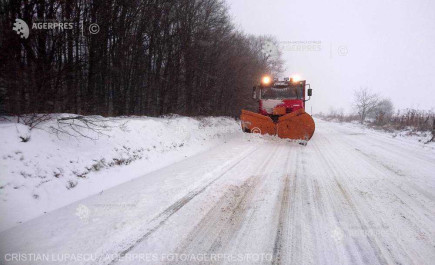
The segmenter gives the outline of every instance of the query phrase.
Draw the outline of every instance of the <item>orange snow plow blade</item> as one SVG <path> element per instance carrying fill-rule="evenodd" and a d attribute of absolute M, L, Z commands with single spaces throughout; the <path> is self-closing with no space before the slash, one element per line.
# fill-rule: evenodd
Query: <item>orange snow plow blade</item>
<path fill-rule="evenodd" d="M 246 132 L 265 134 L 275 135 L 276 134 L 276 130 L 275 125 L 270 117 L 266 116 L 256 113 L 250 111 L 242 110 L 241 119 L 241 123 L 243 131 Z"/>
<path fill-rule="evenodd" d="M 315 123 L 311 116 L 302 109 L 298 110 L 280 117 L 276 125 L 270 117 L 249 111 L 242 110 L 241 121 L 242 128 L 244 132 L 258 133 L 263 134 L 277 135 L 281 138 L 286 138 L 296 140 L 303 140 L 308 141 L 313 136 L 315 128 Z"/>
<path fill-rule="evenodd" d="M 297 140 L 303 140 L 307 141 L 313 136 L 315 129 L 315 124 L 313 118 L 307 113 L 302 109 L 293 112 L 285 115 L 279 118 L 276 126 L 277 134 L 280 138 L 287 138 Z"/>

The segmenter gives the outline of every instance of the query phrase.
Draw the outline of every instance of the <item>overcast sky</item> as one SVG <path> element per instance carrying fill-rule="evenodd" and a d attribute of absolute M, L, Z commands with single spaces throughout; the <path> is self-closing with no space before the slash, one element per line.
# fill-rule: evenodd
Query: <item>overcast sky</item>
<path fill-rule="evenodd" d="M 430 109 L 435 107 L 435 0 L 330 0 L 326 1 L 304 0 L 297 1 L 281 0 L 227 0 L 234 22 L 243 32 L 259 35 L 273 35 L 280 41 L 286 65 L 285 77 L 297 72 L 312 85 L 313 93 L 311 104 L 314 112 L 327 112 L 330 106 L 342 107 L 346 111 L 350 111 L 354 88 L 367 87 L 392 100 L 396 108 L 409 108 Z M 295 51 L 298 42 L 314 42 L 316 51 Z"/>

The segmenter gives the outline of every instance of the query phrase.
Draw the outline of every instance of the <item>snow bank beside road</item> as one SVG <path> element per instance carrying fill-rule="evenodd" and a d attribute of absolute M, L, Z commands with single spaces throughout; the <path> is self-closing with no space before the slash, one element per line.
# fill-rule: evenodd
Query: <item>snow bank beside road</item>
<path fill-rule="evenodd" d="M 0 231 L 86 197 L 135 178 L 203 151 L 226 141 L 227 139 L 241 134 L 239 125 L 233 118 L 213 117 L 195 119 L 177 116 L 164 117 L 166 118 L 132 117 L 110 119 L 92 116 L 92 122 L 96 121 L 98 126 L 89 128 L 79 121 L 75 121 L 74 126 L 70 126 L 72 121 L 68 120 L 61 128 L 55 118 L 41 124 L 30 132 L 28 126 L 12 122 L 0 122 L 0 209 L 2 213 L 0 219 Z M 68 118 L 72 115 L 56 115 L 56 118 Z M 20 139 L 30 137 L 30 141 L 24 142 Z M 63 132 L 59 133 L 60 128 Z"/>

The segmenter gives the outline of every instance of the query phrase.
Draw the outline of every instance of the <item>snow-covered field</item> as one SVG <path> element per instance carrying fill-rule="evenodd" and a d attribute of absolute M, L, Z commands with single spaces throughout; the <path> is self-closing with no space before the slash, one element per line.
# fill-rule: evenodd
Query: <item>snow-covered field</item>
<path fill-rule="evenodd" d="M 84 129 L 85 123 L 75 120 L 76 127 L 70 127 L 71 122 L 59 127 L 55 118 L 62 118 L 76 116 L 63 114 L 55 116 L 52 120 L 42 123 L 36 128 L 30 131 L 28 126 L 10 122 L 0 122 L 0 213 L 0 231 L 76 201 L 98 193 L 162 167 L 176 162 L 222 143 L 240 132 L 239 124 L 232 118 L 202 118 L 196 119 L 177 116 L 171 116 L 163 118 L 144 118 L 136 117 L 108 119 L 100 117 L 88 117 L 96 125 Z M 29 142 L 22 142 L 20 137 L 30 137 Z M 64 133 L 56 133 L 61 128 Z"/>
<path fill-rule="evenodd" d="M 90 173 L 72 189 L 63 189 L 60 196 L 81 187 L 103 185 L 107 176 L 112 187 L 89 197 L 73 203 L 0 233 L 0 255 L 5 264 L 113 264 L 117 263 L 132 264 L 406 264 L 432 264 L 435 259 L 435 150 L 433 144 L 425 145 L 413 138 L 399 137 L 349 124 L 340 124 L 316 120 L 316 132 L 307 146 L 267 136 L 240 134 L 237 123 L 232 120 L 215 118 L 202 128 L 202 122 L 184 118 L 177 118 L 167 121 L 152 119 L 132 121 L 136 132 L 132 137 L 130 148 L 140 148 L 144 145 L 162 142 L 159 146 L 173 146 L 165 141 L 175 141 L 175 146 L 188 142 L 192 146 L 175 147 L 164 152 L 153 152 L 152 163 L 143 158 L 127 166 L 114 167 Z M 9 144 L 7 154 L 21 149 L 26 160 L 38 153 L 61 144 L 45 141 L 45 146 L 23 149 L 26 144 L 38 139 L 35 134 L 30 142 Z M 180 122 L 193 123 L 190 140 L 180 140 L 165 130 L 174 127 L 169 124 Z M 104 154 L 107 160 L 120 155 L 112 151 L 114 142 L 122 145 L 127 136 L 120 132 L 119 140 L 98 145 L 104 152 L 95 152 L 97 159 Z M 10 172 L 12 167 L 23 168 L 19 158 L 0 164 Z M 87 156 L 87 163 L 92 155 L 73 148 L 65 143 L 67 150 L 77 150 L 77 157 Z M 143 140 L 138 132 L 153 123 L 157 129 L 144 133 Z M 5 203 L 6 207 L 11 211 L 13 205 Z M 219 129 L 220 121 L 228 124 Z M 30 187 L 24 194 L 31 197 Z M 178 147 L 190 150 L 188 155 Z M 63 172 L 72 171 L 66 165 Z M 14 197 L 10 189 L 6 196 Z M 93 148 L 83 146 L 89 153 Z M 124 180 L 115 182 L 116 176 Z M 171 161 L 161 161 L 169 156 Z M 2 218 L 8 219 L 9 211 Z M 53 142 L 57 139 L 47 135 Z M 127 179 L 132 180 L 116 186 Z M 60 150 L 54 156 L 63 154 Z"/>

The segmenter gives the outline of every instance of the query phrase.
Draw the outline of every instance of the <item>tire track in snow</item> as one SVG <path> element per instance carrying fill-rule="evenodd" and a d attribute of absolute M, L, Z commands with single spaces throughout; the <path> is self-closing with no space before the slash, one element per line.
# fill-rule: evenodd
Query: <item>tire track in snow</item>
<path fill-rule="evenodd" d="M 386 171 L 386 174 L 391 176 L 391 175 L 395 176 L 404 177 L 406 178 L 407 176 L 399 170 L 391 167 L 392 166 L 387 165 L 381 161 L 378 160 L 366 153 L 358 149 L 355 149 L 362 155 L 363 155 L 365 160 L 370 164 L 377 168 L 381 171 Z M 413 189 L 417 192 L 424 196 L 425 196 L 427 201 L 434 202 L 435 200 L 435 196 L 420 188 L 408 181 L 407 182 L 408 186 Z M 422 203 L 420 203 L 420 207 L 424 208 L 427 212 L 433 212 L 432 209 L 434 209 L 433 204 L 432 207 L 427 207 Z M 391 182 L 390 183 L 395 185 L 395 183 Z"/>
<path fill-rule="evenodd" d="M 370 231 L 372 224 L 383 223 L 383 220 L 378 216 L 374 210 L 373 205 L 363 198 L 357 195 L 358 200 L 354 199 L 356 194 L 351 193 L 346 186 L 352 186 L 346 176 L 349 176 L 345 164 L 333 165 L 334 161 L 339 161 L 340 147 L 347 149 L 346 155 L 350 161 L 359 161 L 366 159 L 350 148 L 352 147 L 341 143 L 337 142 L 337 152 L 332 152 L 329 150 L 319 150 L 323 158 L 333 171 L 334 179 L 339 191 L 352 212 L 358 223 L 359 230 L 365 232 Z M 411 257 L 416 257 L 415 254 L 411 256 L 408 248 L 404 246 L 397 240 L 396 235 L 387 230 L 380 234 L 374 234 L 370 235 L 364 234 L 365 242 L 369 243 L 377 258 L 377 262 L 384 264 L 392 263 L 399 264 L 403 262 L 408 263 L 413 263 Z M 362 187 L 366 186 L 376 190 L 378 195 L 389 191 L 388 194 L 397 197 L 396 192 L 385 186 L 383 190 L 378 185 L 374 186 L 363 178 L 357 186 Z M 364 244 L 361 235 L 357 238 L 351 237 L 352 241 L 357 248 L 358 252 L 364 263 L 369 262 L 360 254 L 367 253 L 361 244 Z M 379 173 L 374 172 L 371 167 L 366 167 L 367 173 L 373 173 L 373 177 L 380 176 Z M 348 225 L 353 223 L 348 221 L 344 222 Z M 354 172 L 357 176 L 362 174 L 358 172 Z M 347 185 L 341 180 L 346 180 Z M 386 169 L 381 167 L 384 173 Z M 389 171 L 384 174 L 392 174 Z M 373 161 L 369 161 L 372 166 Z M 378 169 L 380 165 L 375 167 Z M 393 250 L 391 246 L 395 246 Z"/>
<path fill-rule="evenodd" d="M 360 218 L 360 214 L 353 205 L 352 201 L 337 178 L 343 174 L 346 175 L 347 173 L 340 170 L 335 163 L 340 162 L 340 159 L 336 160 L 331 160 L 335 155 L 326 148 L 322 148 L 315 144 L 316 152 L 319 155 L 325 170 L 326 175 L 330 180 L 326 185 L 329 199 L 328 202 L 332 203 L 333 209 L 331 209 L 335 220 L 335 224 L 339 230 L 338 231 L 346 232 L 347 230 L 343 225 L 359 227 L 363 230 L 367 228 Z M 354 240 L 351 236 L 352 242 L 357 249 L 352 249 L 352 246 L 348 244 L 336 246 L 336 253 L 339 254 L 342 247 L 346 250 L 347 256 L 350 260 L 351 263 L 362 263 L 373 262 L 373 260 L 367 260 L 366 255 L 360 256 L 363 260 L 357 261 L 358 257 L 354 254 L 368 253 L 358 240 Z M 366 241 L 369 245 L 373 252 L 372 252 L 378 263 L 383 264 L 389 263 L 385 259 L 378 245 L 369 236 L 365 236 Z M 340 205 L 343 200 L 348 207 L 343 208 Z M 346 212 L 350 208 L 353 213 L 349 216 Z M 337 192 L 341 193 L 342 197 L 337 197 Z M 329 141 L 331 140 L 326 138 L 323 140 Z M 330 184 L 335 183 L 335 187 Z M 319 136 L 322 138 L 325 136 Z M 332 141 L 331 144 L 335 144 Z"/>
<path fill-rule="evenodd" d="M 238 160 L 229 167 L 222 172 L 215 178 L 202 187 L 194 190 L 190 192 L 186 195 L 167 208 L 157 216 L 150 221 L 150 223 L 157 222 L 151 229 L 138 239 L 134 241 L 131 245 L 126 248 L 118 253 L 117 258 L 107 264 L 113 264 L 119 261 L 119 257 L 123 257 L 134 248 L 152 234 L 160 228 L 168 219 L 185 205 L 198 195 L 205 191 L 207 188 L 234 168 L 247 158 L 259 148 L 257 147 Z"/>
<path fill-rule="evenodd" d="M 388 218 L 382 219 L 386 223 L 391 222 L 389 219 L 395 216 L 401 217 L 396 224 L 401 226 L 404 232 L 411 232 L 419 238 L 419 241 L 426 241 L 426 245 L 435 245 L 433 240 L 435 233 L 433 227 L 435 215 L 433 210 L 435 203 L 433 199 L 433 195 L 422 189 L 416 184 L 411 181 L 415 173 L 411 176 L 399 170 L 392 166 L 385 164 L 383 160 L 377 156 L 373 156 L 354 147 L 357 152 L 349 152 L 355 160 L 359 160 L 367 165 L 366 167 L 377 176 L 380 182 L 371 187 L 372 193 L 377 195 L 384 194 L 394 199 L 384 211 L 390 212 Z M 410 263 L 418 255 L 416 249 L 423 252 L 424 246 L 412 248 L 405 246 L 396 233 L 386 231 L 390 237 L 389 241 L 382 237 L 379 238 L 392 257 L 399 254 L 401 258 L 406 260 L 406 263 Z M 401 251 L 395 251 L 394 255 L 389 247 L 393 241 Z M 348 140 L 345 146 L 350 148 L 352 143 Z M 367 204 L 369 208 L 375 211 L 376 209 L 373 205 Z M 422 166 L 418 168 L 424 168 L 429 169 L 428 167 Z M 403 225 L 406 225 L 406 229 L 404 229 Z M 429 159 L 424 162 L 429 162 Z"/>
<path fill-rule="evenodd" d="M 175 251 L 175 253 L 191 254 L 198 253 L 217 253 L 220 249 L 228 244 L 232 237 L 240 228 L 244 220 L 248 208 L 247 204 L 251 200 L 259 181 L 259 176 L 252 176 L 245 181 L 241 186 L 233 187 L 229 187 L 228 190 L 210 210 L 197 226 L 192 230 L 184 241 Z"/>
<path fill-rule="evenodd" d="M 395 177 L 403 179 L 408 176 L 399 174 L 393 169 L 384 165 L 382 162 L 362 152 L 358 152 L 367 164 L 378 170 L 388 178 L 372 188 L 378 194 L 387 194 L 394 199 L 391 203 L 387 210 L 391 214 L 389 218 L 396 216 L 400 217 L 398 222 L 400 226 L 407 225 L 405 230 L 408 234 L 410 232 L 418 237 L 420 242 L 424 240 L 427 245 L 435 246 L 434 238 L 435 232 L 431 224 L 434 224 L 434 213 L 433 209 L 434 201 L 430 199 L 426 191 L 420 190 L 412 182 L 405 180 L 397 184 Z M 419 249 L 419 251 L 424 251 L 424 246 L 415 246 L 414 249 L 407 247 L 399 239 L 396 234 L 390 232 L 390 240 L 381 239 L 392 257 L 401 252 L 401 258 L 407 260 L 406 263 L 420 263 L 424 260 L 415 260 L 419 253 L 415 249 Z M 387 246 L 393 241 L 401 251 L 396 251 L 394 254 L 392 249 Z M 412 195 L 408 189 L 414 190 Z M 429 207 L 425 206 L 429 203 Z"/>
<path fill-rule="evenodd" d="M 289 200 L 290 188 L 290 175 L 287 174 L 284 180 L 283 187 L 282 191 L 280 195 L 281 199 L 280 204 L 279 218 L 277 231 L 275 237 L 273 251 L 273 260 L 272 264 L 281 264 L 282 258 L 282 251 L 284 242 L 283 241 L 283 237 L 288 231 L 288 225 L 286 221 L 288 220 L 290 204 Z"/>
<path fill-rule="evenodd" d="M 308 202 L 308 188 L 303 170 L 304 160 L 304 155 L 306 151 L 305 147 L 299 148 L 295 150 L 290 149 L 286 161 L 285 175 L 282 180 L 281 190 L 279 195 L 278 206 L 278 218 L 277 227 L 274 239 L 273 252 L 273 259 L 272 264 L 283 264 L 309 262 L 313 257 L 307 257 L 303 247 L 312 243 L 313 238 L 303 236 L 307 231 L 304 222 L 305 215 L 304 206 L 304 201 Z M 295 151 L 295 153 L 290 154 L 291 151 Z"/>
<path fill-rule="evenodd" d="M 259 187 L 268 179 L 264 174 L 270 166 L 272 169 L 277 160 L 279 146 L 276 146 L 272 152 L 262 164 L 259 168 L 258 175 L 252 176 L 245 180 L 242 185 L 236 187 L 232 186 L 208 212 L 196 226 L 190 231 L 188 236 L 179 246 L 174 253 L 192 254 L 197 253 L 221 253 L 230 243 L 234 238 L 236 234 L 240 232 L 242 227 L 251 219 L 248 217 L 256 211 L 250 207 L 253 199 L 258 192 Z"/>

